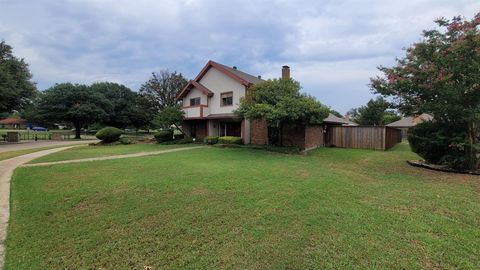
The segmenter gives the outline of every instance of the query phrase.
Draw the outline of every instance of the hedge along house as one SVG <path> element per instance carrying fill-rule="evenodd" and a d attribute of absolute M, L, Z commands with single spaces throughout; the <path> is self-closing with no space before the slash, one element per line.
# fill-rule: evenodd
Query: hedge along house
<path fill-rule="evenodd" d="M 234 115 L 234 111 L 238 108 L 241 98 L 245 96 L 252 85 L 264 82 L 260 76 L 254 76 L 241 71 L 234 67 L 230 67 L 217 63 L 213 61 L 209 61 L 196 77 L 194 80 L 189 81 L 177 96 L 177 100 L 182 102 L 182 109 L 185 113 L 185 117 L 181 127 L 187 135 L 197 138 L 202 138 L 206 136 L 234 136 L 241 137 L 244 143 L 250 143 L 250 120 L 238 118 Z"/>

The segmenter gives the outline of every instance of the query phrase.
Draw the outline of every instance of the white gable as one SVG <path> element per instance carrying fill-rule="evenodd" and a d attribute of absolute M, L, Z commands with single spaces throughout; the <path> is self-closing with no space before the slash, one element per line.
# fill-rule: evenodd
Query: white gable
<path fill-rule="evenodd" d="M 241 97 L 245 96 L 245 86 L 230 77 L 219 71 L 212 66 L 208 71 L 202 78 L 199 82 L 215 94 L 212 97 L 208 98 L 209 114 L 217 114 L 232 113 L 238 106 Z M 220 106 L 221 102 L 221 93 L 225 92 L 233 92 L 233 106 L 226 106 L 224 107 Z"/>

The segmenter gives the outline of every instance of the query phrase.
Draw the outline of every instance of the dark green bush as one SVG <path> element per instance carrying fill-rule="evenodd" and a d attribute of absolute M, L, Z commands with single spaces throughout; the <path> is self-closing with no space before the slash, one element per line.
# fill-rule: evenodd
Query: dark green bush
<path fill-rule="evenodd" d="M 432 164 L 447 165 L 453 169 L 464 170 L 471 168 L 477 162 L 476 157 L 478 150 L 476 145 L 470 146 L 467 141 L 466 127 L 460 124 L 443 123 L 433 122 L 425 122 L 414 127 L 409 130 L 408 138 L 412 151 L 416 153 L 428 162 Z"/>
<path fill-rule="evenodd" d="M 187 144 L 192 143 L 194 142 L 192 137 L 187 137 L 177 140 L 166 141 L 161 143 L 162 145 L 166 145 L 181 144 Z"/>
<path fill-rule="evenodd" d="M 177 140 L 184 139 L 185 138 L 185 134 L 181 133 L 182 134 L 174 134 L 174 139 Z"/>
<path fill-rule="evenodd" d="M 171 130 L 161 130 L 163 131 L 158 131 L 154 136 L 157 142 L 160 143 L 171 141 L 173 140 L 173 131 Z"/>
<path fill-rule="evenodd" d="M 205 137 L 204 137 L 203 141 L 205 144 L 214 145 L 212 144 L 217 144 L 219 139 L 219 137 L 217 136 L 207 136 Z"/>
<path fill-rule="evenodd" d="M 123 131 L 117 128 L 113 127 L 105 127 L 98 131 L 95 135 L 98 139 L 105 143 L 109 143 L 118 141 L 123 132 Z"/>
<path fill-rule="evenodd" d="M 121 137 L 119 141 L 122 144 L 126 145 L 130 144 L 134 144 L 135 142 L 135 140 L 133 138 L 129 137 Z"/>
<path fill-rule="evenodd" d="M 221 144 L 239 144 L 237 145 L 243 144 L 242 139 L 241 137 L 229 136 L 218 137 L 218 143 Z"/>

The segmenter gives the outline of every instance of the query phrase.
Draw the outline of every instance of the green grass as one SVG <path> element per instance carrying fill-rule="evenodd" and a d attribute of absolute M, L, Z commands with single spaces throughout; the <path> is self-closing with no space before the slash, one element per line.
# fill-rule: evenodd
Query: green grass
<path fill-rule="evenodd" d="M 70 160 L 87 158 L 109 156 L 115 155 L 128 154 L 140 152 L 150 152 L 182 147 L 187 147 L 196 146 L 193 144 L 171 145 L 147 144 L 132 144 L 128 145 L 122 145 L 100 146 L 85 146 L 77 147 L 69 149 L 55 153 L 36 159 L 29 163 L 38 163 L 58 161 L 65 160 Z"/>
<path fill-rule="evenodd" d="M 305 156 L 280 154 L 240 148 L 205 148 L 147 157 L 16 169 L 12 184 L 11 219 L 8 229 L 6 269 L 143 269 L 144 265 L 157 269 L 273 269 L 479 269 L 480 262 L 480 177 L 448 174 L 409 167 L 404 160 L 417 158 L 404 144 L 386 152 L 362 150 L 326 148 L 315 150 Z"/>

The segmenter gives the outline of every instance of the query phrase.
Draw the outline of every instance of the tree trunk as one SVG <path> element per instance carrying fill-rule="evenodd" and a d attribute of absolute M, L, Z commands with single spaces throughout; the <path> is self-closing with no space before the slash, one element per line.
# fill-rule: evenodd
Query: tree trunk
<path fill-rule="evenodd" d="M 175 127 L 179 130 L 180 130 L 180 132 L 184 135 L 186 135 L 184 131 L 178 127 L 179 126 L 175 123 L 174 122 Z"/>
<path fill-rule="evenodd" d="M 476 158 L 477 160 L 476 154 L 477 154 L 473 146 L 475 142 L 475 138 L 476 136 L 475 132 L 474 123 L 473 122 L 469 122 L 468 125 L 468 139 L 469 147 L 467 152 L 469 164 L 469 169 L 474 171 L 475 170 L 477 169 Z"/>
<path fill-rule="evenodd" d="M 79 123 L 75 123 L 75 139 L 81 139 L 81 125 Z"/>

